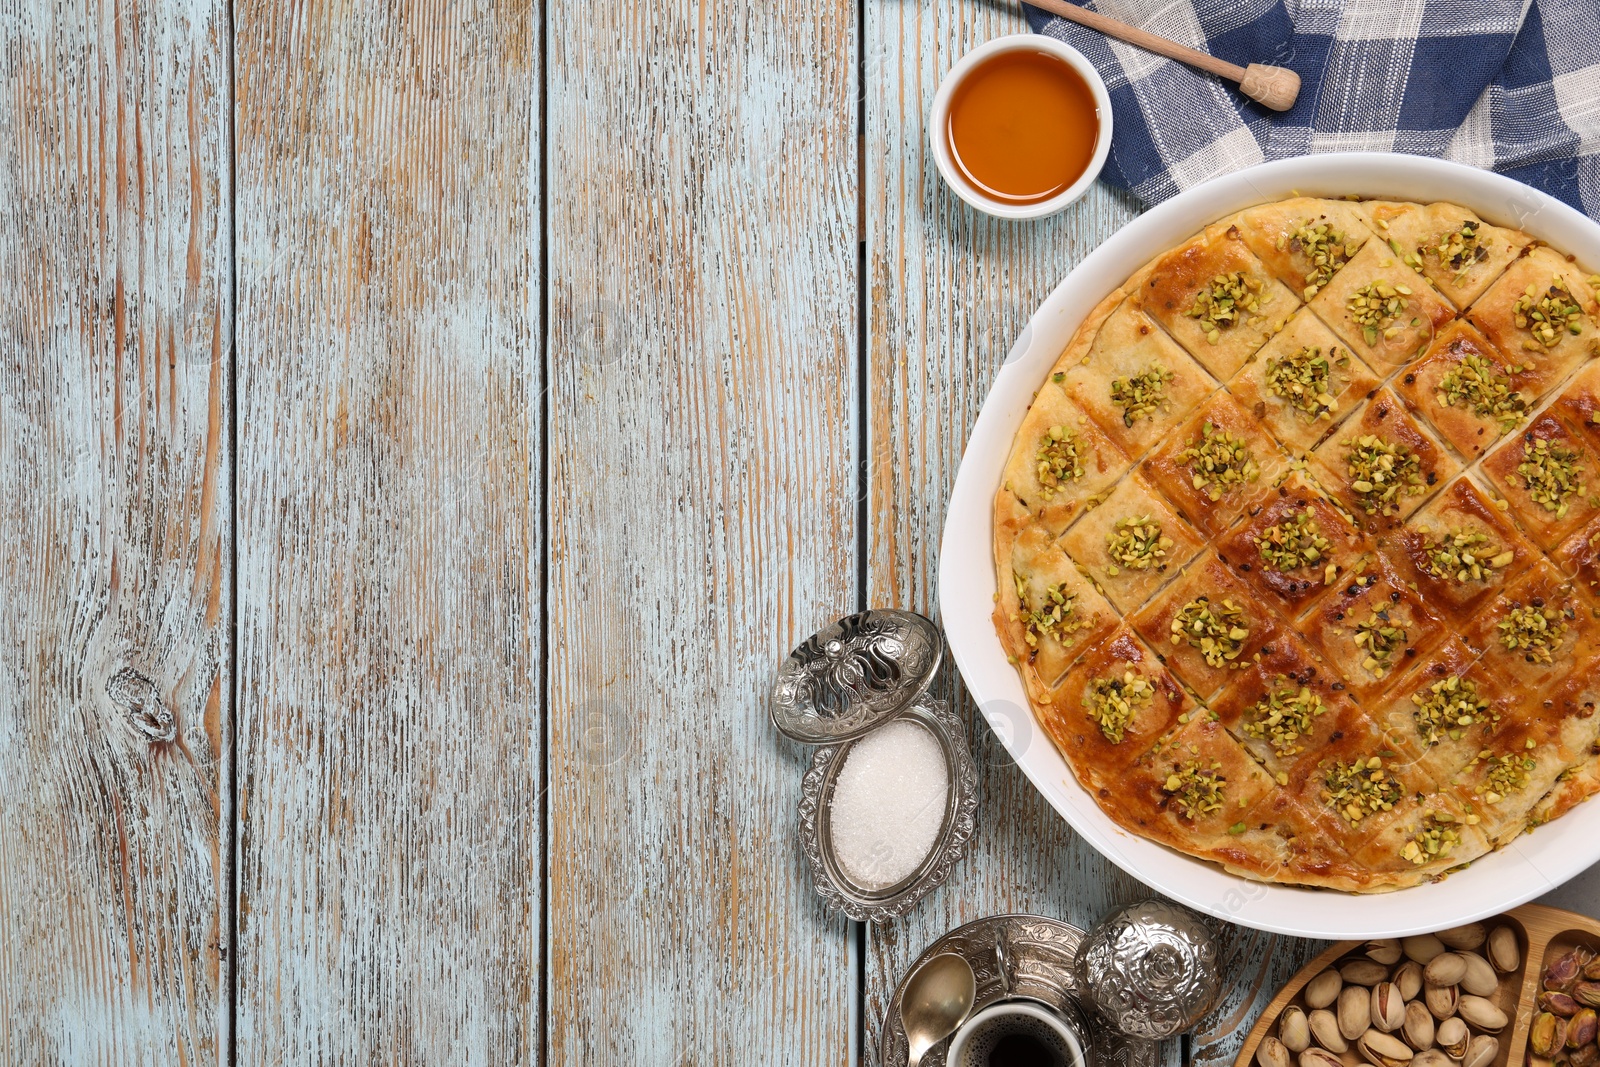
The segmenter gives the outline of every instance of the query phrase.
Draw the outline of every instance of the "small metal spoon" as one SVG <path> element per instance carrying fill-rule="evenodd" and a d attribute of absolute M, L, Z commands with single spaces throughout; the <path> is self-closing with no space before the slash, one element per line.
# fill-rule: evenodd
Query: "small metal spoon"
<path fill-rule="evenodd" d="M 944 953 L 928 959 L 907 978 L 902 990 L 900 1012 L 908 1043 L 907 1067 L 918 1067 L 928 1050 L 955 1032 L 971 1012 L 976 997 L 976 979 L 970 964 L 960 954 Z"/>

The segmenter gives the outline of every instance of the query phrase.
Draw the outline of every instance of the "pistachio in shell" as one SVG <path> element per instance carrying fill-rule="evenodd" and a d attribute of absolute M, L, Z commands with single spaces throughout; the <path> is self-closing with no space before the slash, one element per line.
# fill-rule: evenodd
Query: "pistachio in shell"
<path fill-rule="evenodd" d="M 1424 993 L 1424 1001 L 1428 1009 L 1437 1019 L 1442 1020 L 1452 1017 L 1457 1013 L 1460 996 L 1457 986 L 1426 986 Z"/>
<path fill-rule="evenodd" d="M 1367 943 L 1363 951 L 1367 958 L 1386 966 L 1392 966 L 1401 959 L 1402 953 L 1400 942 L 1397 938 L 1373 939 Z"/>
<path fill-rule="evenodd" d="M 1384 981 L 1372 988 L 1370 1000 L 1371 1026 L 1389 1034 L 1399 1029 L 1405 1021 L 1406 1002 L 1393 982 Z"/>
<path fill-rule="evenodd" d="M 1346 983 L 1370 988 L 1387 979 L 1389 975 L 1388 967 L 1373 960 L 1362 958 L 1356 958 L 1347 961 L 1340 966 L 1340 974 Z"/>
<path fill-rule="evenodd" d="M 1564 1018 L 1572 1018 L 1582 1007 L 1573 996 L 1567 993 L 1553 990 L 1544 990 L 1537 996 L 1537 1005 L 1542 1010 Z"/>
<path fill-rule="evenodd" d="M 1460 952 L 1460 957 L 1465 962 L 1465 972 L 1459 984 L 1464 992 L 1480 996 L 1492 996 L 1498 990 L 1499 980 L 1491 964 L 1482 956 L 1474 952 Z"/>
<path fill-rule="evenodd" d="M 1405 1005 L 1404 1020 L 1402 1030 L 1405 1040 L 1415 1049 L 1419 1051 L 1429 1049 L 1433 1046 L 1436 1035 L 1435 1020 L 1424 1004 L 1418 1001 L 1410 1001 Z"/>
<path fill-rule="evenodd" d="M 1483 923 L 1473 922 L 1437 932 L 1435 936 L 1447 947 L 1456 950 L 1475 950 L 1484 944 L 1487 938 L 1487 931 Z"/>
<path fill-rule="evenodd" d="M 1568 1026 L 1566 1044 L 1569 1049 L 1578 1049 L 1596 1042 L 1597 1035 L 1600 1035 L 1600 1021 L 1594 1008 L 1584 1008 L 1571 1018 Z"/>
<path fill-rule="evenodd" d="M 1548 1057 L 1564 1046 L 1569 1022 L 1564 1018 L 1547 1011 L 1536 1015 L 1531 1025 L 1529 1038 L 1531 1050 L 1537 1055 Z"/>
<path fill-rule="evenodd" d="M 1356 1041 L 1371 1028 L 1370 990 L 1360 986 L 1346 986 L 1340 993 L 1338 1001 L 1337 1017 L 1340 1032 L 1349 1041 Z"/>
<path fill-rule="evenodd" d="M 1297 1061 L 1299 1067 L 1345 1067 L 1342 1060 L 1336 1055 L 1331 1052 L 1319 1047 L 1313 1046 L 1299 1054 Z"/>
<path fill-rule="evenodd" d="M 1519 943 L 1515 932 L 1510 926 L 1500 925 L 1491 930 L 1487 939 L 1487 958 L 1496 970 L 1503 974 L 1515 971 L 1520 965 L 1521 960 Z"/>
<path fill-rule="evenodd" d="M 1421 992 L 1423 985 L 1423 967 L 1414 961 L 1408 960 L 1396 969 L 1393 981 L 1400 991 L 1403 998 L 1408 1001 L 1416 999 Z"/>
<path fill-rule="evenodd" d="M 1435 1041 L 1453 1059 L 1461 1060 L 1465 1055 L 1470 1037 L 1470 1033 L 1464 1021 L 1457 1017 L 1451 1017 L 1441 1021 L 1437 1027 Z"/>
<path fill-rule="evenodd" d="M 1499 1051 L 1499 1042 L 1497 1038 L 1486 1034 L 1481 1034 L 1472 1038 L 1467 1047 L 1462 1062 L 1462 1067 L 1489 1067 L 1497 1056 Z"/>
<path fill-rule="evenodd" d="M 1356 1041 L 1356 1048 L 1360 1056 L 1375 1067 L 1406 1067 L 1414 1057 L 1414 1051 L 1401 1040 L 1391 1034 L 1375 1029 L 1370 1029 Z"/>
<path fill-rule="evenodd" d="M 1466 975 L 1467 967 L 1466 960 L 1459 954 L 1452 952 L 1444 952 L 1434 957 L 1425 967 L 1423 973 L 1424 982 L 1430 985 L 1458 985 Z"/>
<path fill-rule="evenodd" d="M 1402 947 L 1405 956 L 1425 966 L 1445 950 L 1444 944 L 1437 936 L 1430 934 L 1423 934 L 1402 938 Z"/>
<path fill-rule="evenodd" d="M 1255 1059 L 1258 1067 L 1290 1067 L 1290 1056 L 1286 1047 L 1278 1038 L 1269 1035 L 1263 1039 L 1256 1051 Z"/>
<path fill-rule="evenodd" d="M 1428 1048 L 1418 1052 L 1411 1062 L 1411 1067 L 1454 1067 L 1453 1061 L 1441 1050 L 1434 1048 Z"/>
<path fill-rule="evenodd" d="M 1348 1051 L 1349 1043 L 1342 1033 L 1336 1016 L 1333 1011 L 1323 1008 L 1313 1010 L 1307 1018 L 1309 1029 L 1316 1044 L 1332 1053 L 1342 1054 Z"/>
<path fill-rule="evenodd" d="M 1460 1016 L 1473 1028 L 1488 1033 L 1497 1033 L 1505 1028 L 1508 1022 L 1507 1014 L 1491 1001 L 1485 998 L 1471 995 L 1459 997 L 1457 1009 Z"/>
<path fill-rule="evenodd" d="M 1337 971 L 1330 969 L 1322 972 L 1308 982 L 1304 990 L 1304 998 L 1308 1007 L 1315 1009 L 1328 1007 L 1336 1001 L 1343 985 L 1343 979 Z"/>
<path fill-rule="evenodd" d="M 1284 1011 L 1279 1021 L 1279 1039 L 1288 1052 L 1297 1054 L 1309 1047 L 1311 1038 L 1308 1021 L 1305 1013 L 1299 1006 L 1291 1006 Z"/>

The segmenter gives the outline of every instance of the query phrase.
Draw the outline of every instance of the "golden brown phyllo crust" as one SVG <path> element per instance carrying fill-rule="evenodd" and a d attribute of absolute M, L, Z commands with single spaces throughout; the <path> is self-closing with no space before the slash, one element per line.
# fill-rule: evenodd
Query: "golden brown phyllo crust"
<path fill-rule="evenodd" d="M 1017 436 L 995 503 L 996 625 L 1042 726 L 1106 814 L 1128 830 L 1249 877 L 1368 893 L 1437 879 L 1576 806 L 1600 788 L 1600 277 L 1523 233 L 1490 225 L 1460 205 L 1298 198 L 1256 207 L 1216 223 L 1146 265 L 1090 313 L 1043 382 Z"/>

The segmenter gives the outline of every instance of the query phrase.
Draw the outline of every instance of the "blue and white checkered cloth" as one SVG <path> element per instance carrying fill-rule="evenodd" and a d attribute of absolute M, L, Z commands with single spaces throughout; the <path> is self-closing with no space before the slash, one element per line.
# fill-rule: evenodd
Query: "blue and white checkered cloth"
<path fill-rule="evenodd" d="M 1153 204 L 1211 177 L 1263 161 L 1323 151 L 1382 150 L 1441 157 L 1495 170 L 1534 186 L 1600 219 L 1600 0 L 1093 0 L 1082 5 L 1241 65 L 1257 62 L 1287 66 L 1301 75 L 1303 87 L 1294 109 L 1281 115 L 1245 99 L 1230 84 L 1035 9 L 1025 8 L 1034 29 L 1071 43 L 1093 62 L 1110 88 L 1115 139 L 1102 177 Z"/>

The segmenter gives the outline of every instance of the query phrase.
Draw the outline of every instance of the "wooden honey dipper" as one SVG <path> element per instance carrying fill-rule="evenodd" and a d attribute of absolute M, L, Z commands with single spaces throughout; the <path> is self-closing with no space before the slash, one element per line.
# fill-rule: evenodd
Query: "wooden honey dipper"
<path fill-rule="evenodd" d="M 1253 63 L 1246 67 L 1241 67 L 1114 19 L 1061 0 L 1026 0 L 1029 4 L 1079 24 L 1147 50 L 1182 62 L 1238 83 L 1243 95 L 1277 111 L 1286 111 L 1295 104 L 1302 81 L 1297 73 L 1284 67 Z"/>

